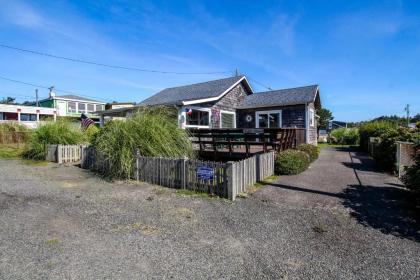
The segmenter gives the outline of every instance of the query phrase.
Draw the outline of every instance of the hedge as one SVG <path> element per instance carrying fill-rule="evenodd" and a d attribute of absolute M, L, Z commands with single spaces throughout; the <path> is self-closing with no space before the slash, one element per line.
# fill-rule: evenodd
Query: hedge
<path fill-rule="evenodd" d="M 310 161 L 309 155 L 305 152 L 298 150 L 294 150 L 291 149 L 280 152 L 278 155 L 275 162 L 275 173 L 278 175 L 293 175 L 298 174 L 304 171 L 309 167 Z"/>
<path fill-rule="evenodd" d="M 320 150 L 319 148 L 313 145 L 309 144 L 301 144 L 297 146 L 297 150 L 303 151 L 304 152 L 308 154 L 311 163 L 312 162 L 314 161 L 318 158 Z"/>

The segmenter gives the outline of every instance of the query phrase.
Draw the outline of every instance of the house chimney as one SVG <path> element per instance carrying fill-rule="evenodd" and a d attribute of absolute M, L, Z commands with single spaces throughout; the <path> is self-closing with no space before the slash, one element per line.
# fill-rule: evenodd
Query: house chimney
<path fill-rule="evenodd" d="M 51 98 L 56 96 L 56 95 L 54 91 L 54 86 L 52 86 L 48 88 L 49 90 L 49 97 Z"/>

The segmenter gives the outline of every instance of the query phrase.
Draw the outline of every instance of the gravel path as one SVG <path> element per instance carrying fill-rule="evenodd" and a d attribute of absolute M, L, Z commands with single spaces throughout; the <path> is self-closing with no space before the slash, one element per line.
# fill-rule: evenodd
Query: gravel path
<path fill-rule="evenodd" d="M 410 209 L 400 204 L 408 197 L 397 180 L 376 170 L 372 161 L 363 154 L 344 150 L 323 149 L 319 159 L 305 172 L 297 176 L 281 177 L 279 181 L 261 189 L 246 199 L 238 199 L 234 204 L 223 199 L 181 196 L 171 190 L 146 184 L 114 183 L 106 182 L 79 168 L 51 165 L 44 167 L 33 167 L 11 160 L 0 160 L 0 279 L 416 279 L 420 279 L 420 227 Z"/>

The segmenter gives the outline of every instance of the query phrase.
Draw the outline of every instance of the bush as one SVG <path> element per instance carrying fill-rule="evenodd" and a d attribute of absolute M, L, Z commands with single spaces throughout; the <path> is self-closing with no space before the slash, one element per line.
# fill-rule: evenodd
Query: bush
<path fill-rule="evenodd" d="M 309 167 L 310 162 L 308 154 L 302 151 L 289 149 L 279 153 L 276 159 L 275 164 L 275 173 L 278 175 L 293 175 L 301 173 Z"/>
<path fill-rule="evenodd" d="M 370 137 L 378 137 L 383 134 L 393 129 L 397 129 L 398 125 L 394 122 L 384 121 L 375 121 L 373 122 L 369 122 L 362 124 L 359 128 L 360 141 L 360 146 L 363 150 L 368 151 L 368 142 Z"/>
<path fill-rule="evenodd" d="M 178 127 L 176 115 L 176 111 L 170 110 L 166 108 L 159 107 L 157 108 L 145 108 L 140 110 L 125 121 L 112 121 L 107 123 L 104 128 L 100 130 L 92 144 L 96 149 L 109 163 L 110 169 L 107 175 L 110 177 L 131 178 L 133 170 L 133 153 L 137 148 L 142 156 L 181 157 L 186 156 L 192 158 L 194 157 L 193 147 L 189 137 L 188 131 Z"/>
<path fill-rule="evenodd" d="M 297 146 L 297 150 L 303 151 L 304 152 L 308 154 L 311 163 L 312 162 L 314 161 L 318 158 L 320 150 L 319 148 L 313 145 L 309 144 L 301 144 Z"/>
<path fill-rule="evenodd" d="M 339 128 L 333 130 L 330 135 L 331 142 L 334 144 L 349 145 L 354 145 L 358 143 L 359 139 L 359 130 L 356 128 Z"/>
<path fill-rule="evenodd" d="M 94 140 L 96 136 L 99 132 L 100 129 L 96 126 L 95 125 L 91 125 L 84 131 L 85 135 L 85 140 L 89 143 L 93 143 Z"/>
<path fill-rule="evenodd" d="M 46 155 L 46 145 L 51 144 L 56 144 L 71 145 L 84 143 L 86 138 L 82 131 L 76 126 L 68 122 L 60 120 L 55 122 L 49 122 L 46 124 L 42 125 L 33 131 L 29 140 L 29 145 L 23 154 L 23 157 L 38 160 L 44 160 Z"/>
<path fill-rule="evenodd" d="M 396 153 L 396 141 L 404 141 L 413 142 L 417 141 L 416 138 L 416 133 L 410 129 L 405 127 L 395 128 L 389 129 L 384 133 L 380 135 L 381 141 L 375 149 L 374 158 L 383 169 L 387 171 L 395 171 L 395 167 L 396 159 L 395 157 Z"/>

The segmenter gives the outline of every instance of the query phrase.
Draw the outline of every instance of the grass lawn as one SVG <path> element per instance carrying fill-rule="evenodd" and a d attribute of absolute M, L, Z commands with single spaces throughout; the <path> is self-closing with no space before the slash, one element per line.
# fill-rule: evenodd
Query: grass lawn
<path fill-rule="evenodd" d="M 25 149 L 23 145 L 20 145 L 18 148 L 17 145 L 0 145 L 0 158 L 7 159 L 21 159 L 22 154 L 24 150 Z M 48 165 L 48 161 L 40 161 L 28 159 L 22 159 L 22 162 L 29 165 L 36 166 L 44 166 Z"/>
<path fill-rule="evenodd" d="M 16 145 L 0 145 L 0 158 L 6 158 L 13 159 L 20 158 L 21 155 L 24 150 L 24 146 L 17 147 Z"/>

